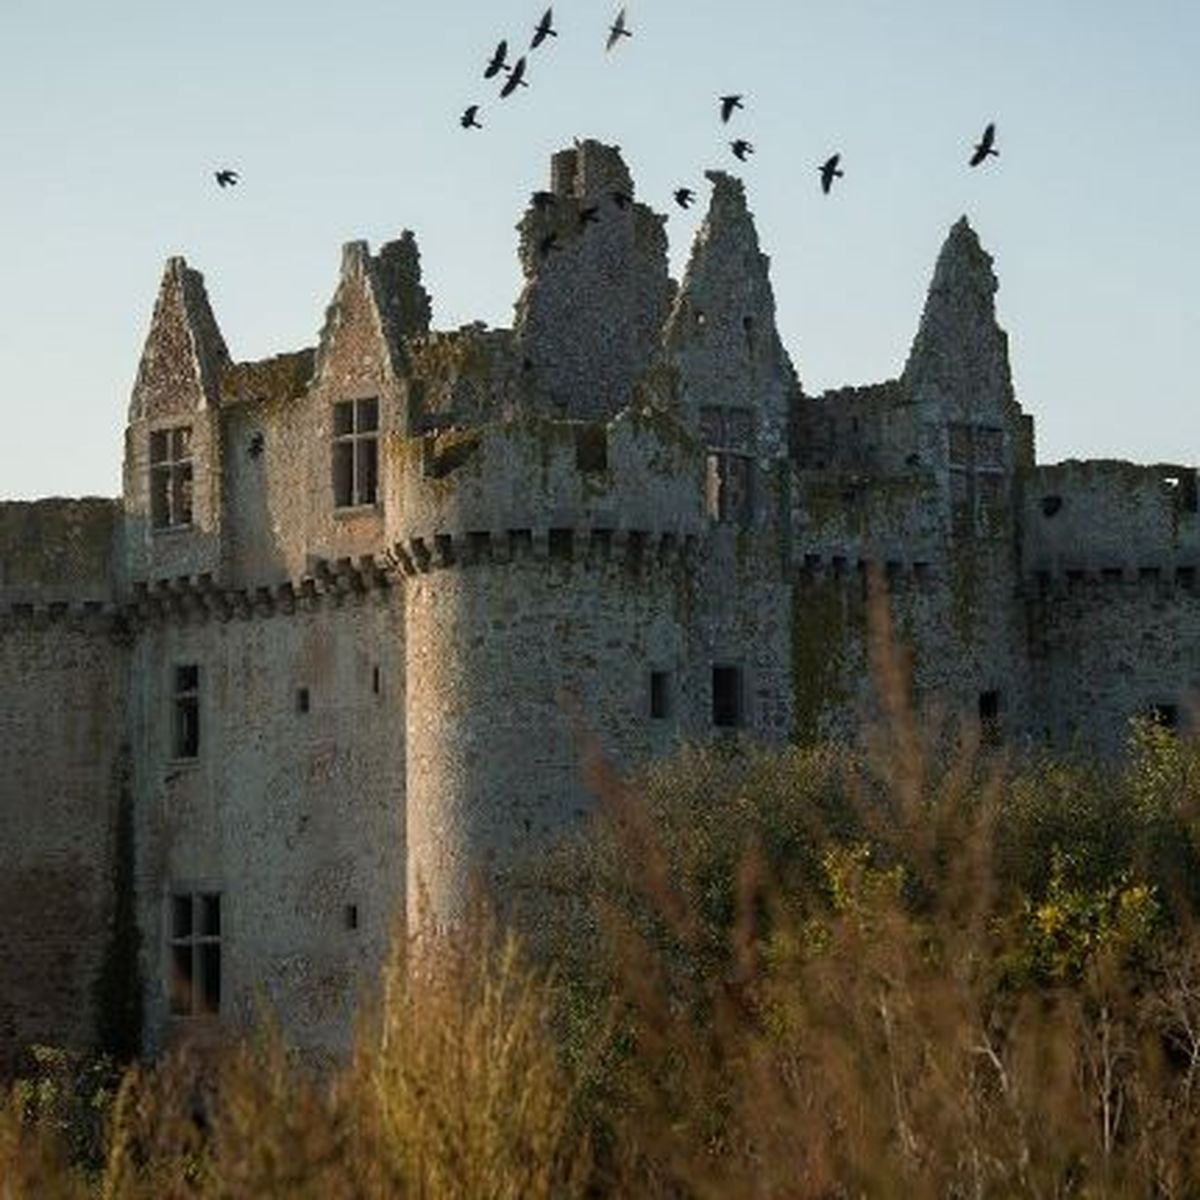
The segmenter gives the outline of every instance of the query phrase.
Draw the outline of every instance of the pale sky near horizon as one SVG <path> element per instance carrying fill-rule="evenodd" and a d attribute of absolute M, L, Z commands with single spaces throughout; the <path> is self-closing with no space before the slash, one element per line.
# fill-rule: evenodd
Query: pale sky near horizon
<path fill-rule="evenodd" d="M 808 393 L 894 377 L 903 367 L 941 241 L 964 212 L 996 261 L 999 319 L 1008 332 L 1018 399 L 1036 421 L 1040 461 L 1089 456 L 1200 463 L 1200 388 L 1191 339 L 1200 340 L 1200 4 L 1193 0 L 930 0 L 904 5 L 876 0 L 627 1 L 631 37 L 606 56 L 604 34 L 618 3 L 568 0 L 553 4 L 558 36 L 529 56 L 529 88 L 500 103 L 481 69 L 500 36 L 523 48 L 547 0 L 344 1 L 338 6 L 298 0 L 109 0 L 0 0 L 0 499 L 118 493 L 125 409 L 165 258 L 179 252 L 204 274 L 216 316 L 235 359 L 257 358 L 313 344 L 335 285 L 342 241 L 364 237 L 373 245 L 414 229 L 438 329 L 477 319 L 507 326 L 520 284 L 514 227 L 532 190 L 546 186 L 550 153 L 584 136 L 621 145 L 641 199 L 668 214 L 673 274 L 679 277 L 708 195 L 703 169 L 720 166 L 744 177 L 763 248 L 770 257 L 780 331 Z M 971 145 L 994 119 L 1001 157 L 969 171 Z M 837 149 L 847 174 L 830 197 L 820 195 L 815 167 Z M 722 128 L 715 97 L 744 91 L 747 108 Z M 477 100 L 486 129 L 463 133 L 457 115 Z M 241 186 L 220 192 L 210 172 L 223 165 L 241 171 Z M 740 166 L 726 145 L 736 135 L 755 143 L 757 154 Z M 687 214 L 670 200 L 682 183 L 702 194 Z"/>

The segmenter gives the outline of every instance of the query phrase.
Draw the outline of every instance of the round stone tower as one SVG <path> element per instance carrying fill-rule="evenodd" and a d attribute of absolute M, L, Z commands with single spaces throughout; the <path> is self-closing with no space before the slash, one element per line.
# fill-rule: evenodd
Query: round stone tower
<path fill-rule="evenodd" d="M 607 423 L 528 418 L 405 439 L 396 446 L 386 511 L 396 515 L 388 535 L 405 573 L 408 926 L 453 920 L 476 885 L 511 897 L 504 876 L 575 825 L 594 803 L 582 778 L 580 725 L 623 762 L 640 760 L 669 745 L 669 723 L 651 716 L 677 702 L 687 650 L 689 592 L 687 562 L 701 527 L 702 460 L 698 445 L 666 413 L 627 409 Z"/>

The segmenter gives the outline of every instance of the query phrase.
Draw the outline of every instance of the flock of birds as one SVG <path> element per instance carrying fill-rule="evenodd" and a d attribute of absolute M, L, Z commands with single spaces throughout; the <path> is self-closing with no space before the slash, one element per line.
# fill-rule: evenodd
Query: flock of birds
<path fill-rule="evenodd" d="M 502 101 L 520 88 L 530 86 L 526 79 L 528 54 L 537 49 L 550 38 L 557 38 L 558 32 L 553 25 L 553 8 L 548 6 L 536 25 L 527 51 L 510 64 L 507 39 L 501 39 L 483 69 L 483 78 L 490 80 L 502 74 L 506 76 L 498 95 Z M 995 146 L 996 127 L 993 121 L 986 126 L 968 161 L 970 168 L 979 167 L 989 157 L 997 157 L 999 153 Z M 633 31 L 627 23 L 626 8 L 622 5 L 608 29 L 604 51 L 611 52 L 621 41 L 633 37 Z M 834 181 L 844 177 L 840 152 L 834 152 L 817 169 L 823 194 L 831 193 Z M 727 125 L 736 110 L 744 109 L 744 93 L 721 95 L 718 99 L 721 122 Z M 466 108 L 458 121 L 464 130 L 484 128 L 478 118 L 482 105 L 474 103 Z M 743 163 L 756 151 L 753 144 L 740 136 L 729 142 L 732 154 Z M 686 185 L 674 189 L 673 198 L 680 208 L 686 209 L 696 200 L 695 192 Z M 238 184 L 239 172 L 226 167 L 213 173 L 221 189 Z M 598 218 L 595 205 L 581 211 L 580 220 L 584 225 Z M 622 208 L 632 201 L 629 197 L 614 192 L 614 199 Z M 548 193 L 535 193 L 535 203 L 547 203 Z M 543 253 L 554 247 L 543 245 Z"/>

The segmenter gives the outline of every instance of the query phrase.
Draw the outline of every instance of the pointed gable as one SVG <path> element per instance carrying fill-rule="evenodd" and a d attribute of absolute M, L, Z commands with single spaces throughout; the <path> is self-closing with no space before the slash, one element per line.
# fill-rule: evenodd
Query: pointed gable
<path fill-rule="evenodd" d="M 985 252 L 965 216 L 953 226 L 939 254 L 919 329 L 904 370 L 903 381 L 910 395 L 917 403 L 931 403 L 963 410 L 996 409 L 1013 400 L 1007 336 L 996 321 L 994 298 L 998 286 L 990 256 Z"/>
<path fill-rule="evenodd" d="M 231 359 L 208 301 L 202 274 L 189 268 L 182 257 L 171 257 L 167 262 L 132 393 L 129 417 L 131 422 L 199 410 L 218 403 L 220 374 Z"/>
<path fill-rule="evenodd" d="M 696 236 L 691 255 L 664 333 L 665 352 L 677 369 L 684 409 L 690 412 L 710 404 L 756 411 L 762 448 L 769 453 L 780 453 L 785 445 L 788 401 L 798 387 L 794 369 L 778 334 L 775 319 L 775 302 L 769 276 L 769 258 L 762 252 L 741 181 L 719 170 L 707 174 L 713 186 L 709 210 Z"/>
<path fill-rule="evenodd" d="M 344 245 L 338 286 L 328 308 L 317 348 L 315 378 L 319 382 L 335 381 L 342 387 L 370 386 L 396 380 L 405 370 L 404 338 L 427 331 L 430 319 L 430 300 L 420 281 L 419 256 L 413 234 L 406 230 L 401 238 L 382 247 L 378 256 L 372 256 L 365 241 L 354 241 Z"/>

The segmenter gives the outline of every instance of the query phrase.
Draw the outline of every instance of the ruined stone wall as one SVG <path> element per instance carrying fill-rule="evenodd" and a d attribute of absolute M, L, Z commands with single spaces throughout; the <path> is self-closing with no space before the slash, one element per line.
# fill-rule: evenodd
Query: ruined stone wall
<path fill-rule="evenodd" d="M 520 223 L 520 255 L 526 283 L 515 309 L 514 338 L 522 366 L 533 382 L 532 406 L 545 415 L 592 420 L 606 419 L 628 405 L 657 352 L 674 290 L 668 275 L 664 218 L 635 200 L 632 180 L 616 148 L 588 140 L 554 156 L 551 191 L 540 193 Z"/>
<path fill-rule="evenodd" d="M 145 941 L 149 1045 L 154 1049 L 206 1019 L 170 1016 L 169 895 L 181 889 L 221 893 L 221 1021 L 235 1025 L 254 1020 L 261 1000 L 275 1008 L 290 1037 L 312 1053 L 346 1051 L 357 1002 L 372 987 L 402 910 L 405 883 L 404 634 L 402 605 L 388 588 L 342 589 L 332 580 L 323 591 L 279 602 L 260 597 L 239 612 L 147 617 L 134 646 L 129 721 L 133 732 L 139 851 L 139 919 Z M 185 663 L 199 667 L 200 747 L 195 760 L 179 759 L 173 746 L 174 668 Z"/>
<path fill-rule="evenodd" d="M 112 622 L 112 571 L 119 531 L 115 502 L 92 499 L 0 504 L 0 790 L 0 1074 L 21 1048 L 38 1039 L 84 1047 L 94 1035 L 93 987 L 104 955 L 111 904 L 109 866 L 123 729 L 125 654 Z"/>

